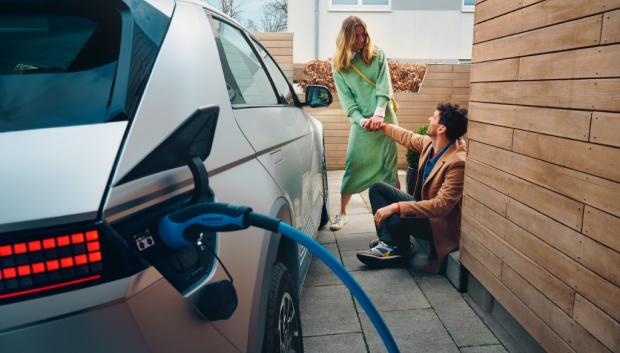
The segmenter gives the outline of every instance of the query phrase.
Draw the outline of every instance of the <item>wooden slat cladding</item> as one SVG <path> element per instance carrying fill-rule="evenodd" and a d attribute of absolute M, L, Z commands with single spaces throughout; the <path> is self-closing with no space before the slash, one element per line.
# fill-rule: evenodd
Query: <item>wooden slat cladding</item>
<path fill-rule="evenodd" d="M 469 156 L 473 159 L 493 166 L 508 173 L 515 175 L 576 200 L 599 208 L 620 217 L 620 184 L 563 167 L 522 155 L 485 145 L 475 141 L 469 141 Z"/>
<path fill-rule="evenodd" d="M 615 11 L 604 14 L 604 20 L 602 29 L 601 44 L 608 44 L 620 42 L 620 10 Z"/>
<path fill-rule="evenodd" d="M 254 33 L 254 35 L 274 58 L 274 59 L 279 65 L 290 82 L 294 81 L 293 80 L 294 69 L 293 64 L 293 33 L 270 33 L 263 32 L 259 33 Z"/>
<path fill-rule="evenodd" d="M 578 295 L 575 297 L 575 318 L 580 324 L 595 335 L 600 341 L 605 343 L 613 352 L 619 352 L 620 350 L 620 324 L 584 298 Z"/>
<path fill-rule="evenodd" d="M 410 130 L 414 130 L 427 123 L 428 117 L 432 115 L 438 103 L 443 102 L 456 102 L 466 107 L 469 99 L 469 64 L 433 64 L 428 66 L 427 72 L 418 93 L 400 93 L 394 94 L 400 106 L 397 116 L 400 126 Z M 350 126 L 350 122 L 344 113 L 340 103 L 336 100 L 330 107 L 318 109 L 307 109 L 307 111 L 323 123 L 326 146 L 327 165 L 329 170 L 344 169 L 345 158 Z M 406 168 L 405 148 L 398 148 L 398 168 Z M 500 126 L 491 131 L 502 130 Z M 492 138 L 487 130 L 487 135 Z M 484 131 L 489 129 L 482 127 Z"/>
<path fill-rule="evenodd" d="M 468 146 L 461 235 L 463 263 L 491 292 L 547 351 L 602 352 L 620 352 L 620 0 L 587 0 L 576 1 L 554 0 L 487 0 L 476 4 L 469 116 Z"/>
<path fill-rule="evenodd" d="M 548 26 L 559 23 L 606 12 L 611 8 L 620 7 L 620 1 L 599 0 L 577 1 L 567 4 L 566 0 L 546 0 L 531 6 L 524 7 L 518 10 L 477 25 L 474 32 L 474 42 L 477 43 L 490 40 L 501 37 Z"/>
<path fill-rule="evenodd" d="M 617 62 L 617 58 L 620 57 L 620 45 L 610 45 L 569 51 L 525 57 L 521 58 L 519 62 L 519 80 L 563 79 L 590 78 L 613 77 L 620 77 L 620 66 Z"/>
<path fill-rule="evenodd" d="M 552 109 L 511 105 L 471 102 L 469 106 L 470 120 L 485 123 L 533 131 L 556 136 L 585 141 L 588 141 L 588 131 L 590 124 L 592 113 L 589 111 L 582 111 L 559 109 Z M 613 139 L 611 135 L 606 135 L 608 127 L 613 124 L 606 121 L 613 121 L 620 128 L 620 115 L 616 120 L 605 117 L 600 119 L 601 131 L 599 140 L 609 141 Z"/>
<path fill-rule="evenodd" d="M 584 210 L 584 205 L 581 203 L 525 180 L 521 179 L 510 174 L 486 165 L 480 163 L 472 159 L 469 159 L 466 166 L 466 175 L 481 182 L 496 190 L 500 190 L 509 197 L 531 207 L 568 226 L 575 230 L 581 230 L 582 226 L 582 217 Z M 469 190 L 466 190 L 469 195 Z"/>
<path fill-rule="evenodd" d="M 563 50 L 592 46 L 599 44 L 601 35 L 602 15 L 597 15 L 571 22 L 562 23 L 532 31 L 510 36 L 495 40 L 475 45 L 472 54 L 474 62 L 479 62 L 530 55 Z"/>
<path fill-rule="evenodd" d="M 473 272 L 476 279 L 486 287 L 493 295 L 525 328 L 538 342 L 548 353 L 563 353 L 576 352 L 565 342 L 546 324 L 525 304 L 518 299 L 509 289 L 505 287 L 499 279 L 494 276 L 472 255 L 464 248 L 461 252 L 461 261 Z"/>
<path fill-rule="evenodd" d="M 471 101 L 529 105 L 534 106 L 613 111 L 620 111 L 620 79 L 609 79 L 591 80 L 586 80 L 527 81 L 482 83 L 471 83 Z"/>
<path fill-rule="evenodd" d="M 616 113 L 603 113 L 595 112 L 593 115 L 590 136 L 590 142 L 609 145 L 617 147 L 620 147 L 620 114 Z"/>

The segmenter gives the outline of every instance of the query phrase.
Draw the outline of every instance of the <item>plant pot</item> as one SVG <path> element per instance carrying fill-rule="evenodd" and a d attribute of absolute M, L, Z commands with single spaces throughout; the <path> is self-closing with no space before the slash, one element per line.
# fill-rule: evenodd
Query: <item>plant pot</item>
<path fill-rule="evenodd" d="M 406 190 L 408 194 L 413 195 L 414 193 L 415 184 L 417 179 L 417 169 L 416 169 L 409 167 L 407 168 L 406 179 Z"/>

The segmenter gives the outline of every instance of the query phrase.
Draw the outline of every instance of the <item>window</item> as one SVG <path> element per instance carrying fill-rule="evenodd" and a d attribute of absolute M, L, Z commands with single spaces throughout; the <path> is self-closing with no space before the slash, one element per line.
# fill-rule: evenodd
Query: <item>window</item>
<path fill-rule="evenodd" d="M 241 31 L 226 23 L 214 18 L 212 22 L 217 45 L 227 87 L 229 98 L 233 105 L 249 105 L 254 106 L 275 105 L 279 103 L 269 79 L 262 66 L 259 59 L 255 54 L 250 45 Z"/>
<path fill-rule="evenodd" d="M 42 2 L 35 7 L 29 2 L 8 7 L 7 11 L 0 13 L 0 113 L 0 132 L 101 123 L 111 120 L 130 120 L 139 102 L 169 22 L 168 18 L 149 5 L 141 1 L 132 1 L 128 8 L 123 2 L 110 0 L 93 10 L 93 6 L 83 2 Z M 121 19 L 120 9 L 130 9 L 134 27 L 127 27 Z M 125 33 L 132 33 L 133 39 L 126 40 Z"/>
<path fill-rule="evenodd" d="M 264 63 L 266 68 L 275 84 L 280 100 L 283 104 L 285 102 L 289 105 L 295 105 L 295 101 L 288 81 L 279 68 L 279 67 L 269 54 L 263 48 L 258 42 L 254 41 L 256 47 L 258 52 Z"/>
<path fill-rule="evenodd" d="M 474 12 L 475 2 L 475 0 L 462 0 L 462 11 L 465 12 Z"/>
<path fill-rule="evenodd" d="M 330 0 L 330 10 L 333 11 L 391 11 L 391 0 Z"/>

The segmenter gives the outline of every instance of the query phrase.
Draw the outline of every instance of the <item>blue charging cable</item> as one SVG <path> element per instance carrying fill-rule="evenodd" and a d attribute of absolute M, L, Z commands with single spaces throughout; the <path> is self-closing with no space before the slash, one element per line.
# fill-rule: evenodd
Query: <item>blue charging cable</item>
<path fill-rule="evenodd" d="M 390 331 L 371 300 L 358 283 L 336 258 L 311 237 L 278 219 L 254 213 L 251 208 L 244 206 L 238 206 L 221 203 L 204 203 L 191 206 L 164 216 L 160 221 L 158 231 L 164 243 L 171 248 L 181 248 L 197 242 L 199 234 L 198 229 L 213 232 L 223 232 L 241 230 L 253 226 L 278 233 L 306 247 L 308 251 L 325 263 L 341 280 L 347 287 L 363 308 L 382 340 L 389 353 L 400 353 L 398 347 Z"/>

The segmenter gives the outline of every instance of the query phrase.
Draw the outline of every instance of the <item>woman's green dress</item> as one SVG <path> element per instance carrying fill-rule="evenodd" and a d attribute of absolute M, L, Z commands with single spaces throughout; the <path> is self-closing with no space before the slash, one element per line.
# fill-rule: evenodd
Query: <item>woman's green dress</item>
<path fill-rule="evenodd" d="M 378 106 L 385 108 L 384 122 L 397 125 L 398 121 L 392 107 L 391 99 L 393 92 L 385 54 L 381 49 L 376 49 L 376 53 L 370 65 L 366 65 L 360 55 L 355 55 L 352 61 L 369 79 L 375 82 L 375 87 L 360 76 L 352 67 L 340 72 L 333 70 L 333 75 L 335 84 L 341 104 L 351 123 L 348 145 L 345 162 L 345 173 L 342 181 L 341 194 L 355 194 L 367 189 L 371 184 L 381 181 L 392 185 L 396 185 L 397 175 L 397 150 L 396 143 L 384 135 L 382 131 L 370 132 L 364 129 L 360 124 L 360 119 L 371 118 Z"/>

